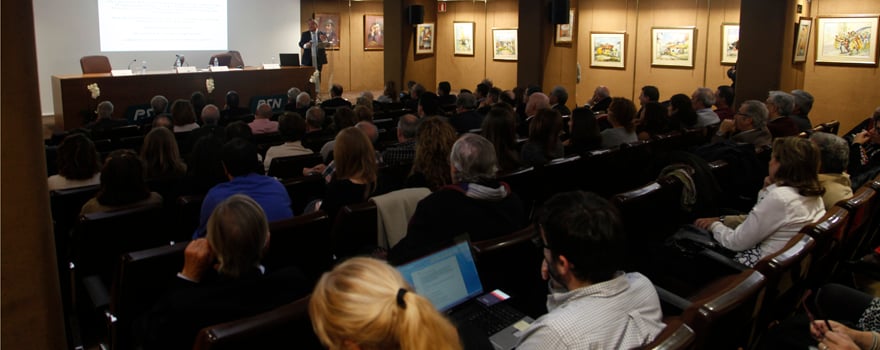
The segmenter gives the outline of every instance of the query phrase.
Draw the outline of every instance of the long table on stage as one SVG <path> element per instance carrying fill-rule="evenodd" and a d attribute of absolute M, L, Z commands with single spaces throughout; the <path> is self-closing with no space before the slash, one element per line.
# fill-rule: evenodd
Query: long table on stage
<path fill-rule="evenodd" d="M 189 99 L 193 92 L 200 91 L 208 97 L 208 101 L 223 109 L 226 91 L 233 90 L 238 91 L 241 106 L 246 107 L 252 97 L 285 94 L 290 87 L 297 87 L 314 95 L 314 84 L 309 82 L 309 78 L 314 71 L 314 67 L 285 67 L 278 69 L 246 68 L 242 70 L 232 70 L 225 72 L 211 72 L 207 71 L 190 73 L 156 72 L 126 76 L 112 76 L 108 73 L 52 76 L 52 83 L 56 128 L 66 130 L 74 129 L 81 126 L 88 117 L 93 118 L 98 103 L 102 101 L 111 101 L 115 107 L 113 116 L 121 119 L 129 106 L 148 104 L 154 95 L 164 95 L 171 103 L 176 99 Z M 95 82 L 100 90 L 100 96 L 93 100 L 88 86 Z M 213 79 L 214 91 L 208 94 L 207 87 L 207 79 Z"/>

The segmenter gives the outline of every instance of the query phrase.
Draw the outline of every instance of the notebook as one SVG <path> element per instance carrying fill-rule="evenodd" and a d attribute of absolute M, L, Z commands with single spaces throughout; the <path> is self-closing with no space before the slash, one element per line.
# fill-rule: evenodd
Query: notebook
<path fill-rule="evenodd" d="M 484 292 L 468 242 L 464 241 L 435 253 L 403 265 L 397 267 L 403 276 L 413 287 L 417 293 L 429 299 L 438 310 L 447 314 L 458 326 L 477 327 L 485 331 L 495 349 L 512 349 L 517 343 L 522 333 L 534 320 L 500 301 L 506 299 L 506 295 L 499 291 L 483 294 Z"/>
<path fill-rule="evenodd" d="M 299 54 L 293 53 L 279 53 L 280 59 L 279 58 L 280 66 L 284 67 L 295 66 L 300 66 Z"/>

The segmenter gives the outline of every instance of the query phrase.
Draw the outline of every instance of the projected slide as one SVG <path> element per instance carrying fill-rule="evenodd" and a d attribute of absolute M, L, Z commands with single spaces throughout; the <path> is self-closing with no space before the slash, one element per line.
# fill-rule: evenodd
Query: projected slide
<path fill-rule="evenodd" d="M 131 51 L 178 51 L 227 50 L 227 7 L 226 0 L 194 0 L 184 1 L 162 0 L 98 0 L 100 39 L 101 51 L 108 52 Z"/>

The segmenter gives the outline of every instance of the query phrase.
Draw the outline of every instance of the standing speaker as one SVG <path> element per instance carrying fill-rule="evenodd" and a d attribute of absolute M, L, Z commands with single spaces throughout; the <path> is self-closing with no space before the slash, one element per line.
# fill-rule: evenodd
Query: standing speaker
<path fill-rule="evenodd" d="M 570 0 L 552 0 L 551 9 L 551 21 L 553 25 L 562 24 L 569 24 L 569 14 Z"/>
<path fill-rule="evenodd" d="M 424 6 L 420 5 L 412 5 L 408 7 L 408 20 L 409 24 L 420 24 L 424 23 Z"/>

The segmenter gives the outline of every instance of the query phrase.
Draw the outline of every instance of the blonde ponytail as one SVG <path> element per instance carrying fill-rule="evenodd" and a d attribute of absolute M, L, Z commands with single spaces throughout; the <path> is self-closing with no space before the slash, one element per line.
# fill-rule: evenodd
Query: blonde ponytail
<path fill-rule="evenodd" d="M 315 332 L 322 343 L 330 349 L 343 349 L 346 342 L 356 343 L 362 349 L 420 349 L 457 350 L 462 348 L 456 331 L 452 324 L 437 311 L 427 299 L 412 292 L 406 282 L 396 270 L 385 262 L 369 258 L 351 258 L 323 275 L 315 287 L 309 306 L 309 312 Z"/>

